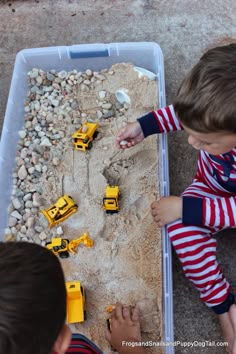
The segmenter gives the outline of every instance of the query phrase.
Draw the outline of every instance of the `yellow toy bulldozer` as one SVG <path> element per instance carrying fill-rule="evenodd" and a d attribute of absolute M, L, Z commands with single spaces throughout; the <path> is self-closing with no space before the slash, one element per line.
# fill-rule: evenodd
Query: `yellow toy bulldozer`
<path fill-rule="evenodd" d="M 78 281 L 72 281 L 70 282 L 66 282 L 67 298 L 67 323 L 73 323 L 82 322 L 87 319 L 86 318 L 86 313 L 84 309 L 85 303 L 85 291 L 80 282 Z"/>
<path fill-rule="evenodd" d="M 51 228 L 68 218 L 69 216 L 73 214 L 77 211 L 78 207 L 70 196 L 66 195 L 63 195 L 63 196 L 59 198 L 55 204 L 49 208 L 40 211 L 46 218 L 48 221 L 50 229 Z"/>
<path fill-rule="evenodd" d="M 72 134 L 72 138 L 74 139 L 74 145 L 77 150 L 80 150 L 85 151 L 89 149 L 91 149 L 93 139 L 95 139 L 98 133 L 97 130 L 98 125 L 97 123 L 93 123 L 85 122 L 81 127 L 81 128 Z"/>
<path fill-rule="evenodd" d="M 85 247 L 93 247 L 93 240 L 89 238 L 88 234 L 84 233 L 82 236 L 77 239 L 71 240 L 66 239 L 60 237 L 52 238 L 51 242 L 46 242 L 46 247 L 50 250 L 56 255 L 58 255 L 62 258 L 67 258 L 69 257 L 69 253 L 76 254 L 76 250 L 75 250 L 79 245 L 79 244 L 83 243 Z"/>
<path fill-rule="evenodd" d="M 118 200 L 118 199 L 120 195 L 120 191 L 118 186 L 107 186 L 106 189 L 105 193 L 105 197 L 103 199 L 103 208 L 106 212 L 107 213 L 115 213 L 119 211 Z"/>

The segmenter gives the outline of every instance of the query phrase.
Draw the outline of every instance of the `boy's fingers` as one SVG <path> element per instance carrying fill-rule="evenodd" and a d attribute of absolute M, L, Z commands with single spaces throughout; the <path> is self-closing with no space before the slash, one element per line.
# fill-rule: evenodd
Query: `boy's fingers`
<path fill-rule="evenodd" d="M 105 333 L 105 337 L 108 342 L 111 343 L 111 334 L 109 330 L 107 329 L 109 328 L 106 328 Z"/>
<path fill-rule="evenodd" d="M 122 311 L 124 319 L 125 319 L 131 320 L 131 312 L 129 307 L 125 306 L 124 308 L 123 306 L 123 311 Z"/>
<path fill-rule="evenodd" d="M 117 303 L 115 307 L 112 312 L 111 317 L 118 319 L 118 320 L 123 319 L 122 308 L 123 307 L 121 303 Z"/>
<path fill-rule="evenodd" d="M 155 201 L 151 203 L 151 209 L 157 208 L 156 207 L 157 205 L 157 201 Z"/>
<path fill-rule="evenodd" d="M 137 307 L 136 306 L 132 309 L 131 316 L 132 321 L 137 322 L 139 321 L 139 311 Z"/>

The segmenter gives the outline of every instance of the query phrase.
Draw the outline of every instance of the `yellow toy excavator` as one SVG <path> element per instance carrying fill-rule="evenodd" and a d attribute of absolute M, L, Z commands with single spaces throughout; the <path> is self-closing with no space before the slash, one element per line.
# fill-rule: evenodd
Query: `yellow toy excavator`
<path fill-rule="evenodd" d="M 50 229 L 51 228 L 63 221 L 71 215 L 75 213 L 77 211 L 78 207 L 73 200 L 71 196 L 65 195 L 63 195 L 63 196 L 59 198 L 55 204 L 49 208 L 40 211 L 46 218 L 48 221 Z"/>
<path fill-rule="evenodd" d="M 73 255 L 77 253 L 75 249 L 82 243 L 83 243 L 85 247 L 93 247 L 93 240 L 89 237 L 87 233 L 84 233 L 82 236 L 77 239 L 71 240 L 59 237 L 55 238 L 52 238 L 51 242 L 46 242 L 46 247 L 50 250 L 56 255 L 58 255 L 62 258 L 68 258 L 69 256 L 69 252 L 73 254 Z"/>

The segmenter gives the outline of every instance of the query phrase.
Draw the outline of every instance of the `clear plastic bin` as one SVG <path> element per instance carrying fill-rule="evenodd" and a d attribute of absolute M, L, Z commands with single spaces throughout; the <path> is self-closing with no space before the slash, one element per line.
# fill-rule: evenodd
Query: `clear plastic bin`
<path fill-rule="evenodd" d="M 17 54 L 12 78 L 0 145 L 0 198 L 1 202 L 0 215 L 0 239 L 2 239 L 7 223 L 8 214 L 7 207 L 9 205 L 12 187 L 12 175 L 15 165 L 15 160 L 17 148 L 17 143 L 19 138 L 18 131 L 22 128 L 24 121 L 24 102 L 28 91 L 27 76 L 27 72 L 36 67 L 46 70 L 54 69 L 59 71 L 64 70 L 69 71 L 75 69 L 80 71 L 84 71 L 89 68 L 96 71 L 107 68 L 116 63 L 123 62 L 130 62 L 137 66 L 142 67 L 157 74 L 157 79 L 160 104 L 162 107 L 166 105 L 165 96 L 164 65 L 162 51 L 158 44 L 150 42 L 126 42 L 128 43 L 92 44 L 88 44 L 42 48 L 24 49 Z M 163 250 L 163 342 L 173 342 L 173 311 L 172 288 L 172 273 L 171 246 L 167 234 L 166 229 L 162 228 Z M 169 189 L 168 156 L 167 138 L 165 135 L 160 135 L 160 176 L 157 177 L 160 184 L 160 190 L 162 195 L 169 195 Z M 171 354 L 175 352 L 173 346 L 166 345 L 165 350 L 165 354 Z"/>

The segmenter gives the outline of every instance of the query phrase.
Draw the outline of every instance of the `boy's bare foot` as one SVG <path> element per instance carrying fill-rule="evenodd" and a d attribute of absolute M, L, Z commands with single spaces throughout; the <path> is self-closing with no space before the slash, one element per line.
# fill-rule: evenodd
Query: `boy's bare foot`
<path fill-rule="evenodd" d="M 120 354 L 133 353 L 138 354 L 142 354 L 146 351 L 141 347 L 137 345 L 129 346 L 126 345 L 125 342 L 130 342 L 135 343 L 141 342 L 141 334 L 138 309 L 135 307 L 133 308 L 129 306 L 124 306 L 118 302 L 113 310 L 111 316 L 111 332 L 107 329 L 105 334 L 106 338 L 114 349 L 116 349 Z"/>
<path fill-rule="evenodd" d="M 231 304 L 229 311 L 220 315 L 218 315 L 219 321 L 221 328 L 224 340 L 228 342 L 228 346 L 227 351 L 231 354 L 236 354 L 236 306 L 234 303 L 232 306 Z"/>

